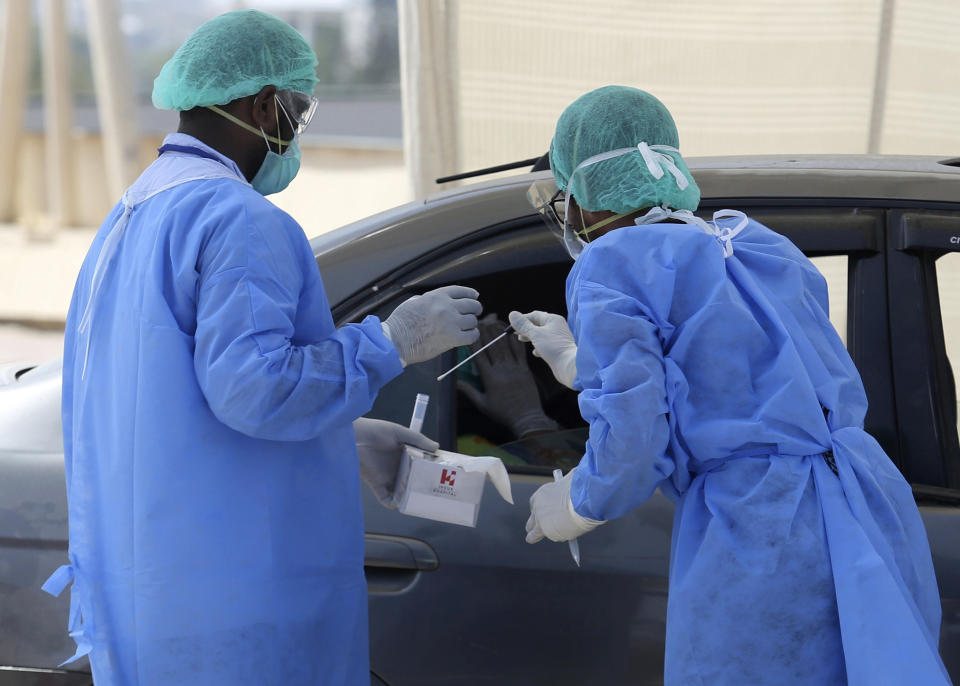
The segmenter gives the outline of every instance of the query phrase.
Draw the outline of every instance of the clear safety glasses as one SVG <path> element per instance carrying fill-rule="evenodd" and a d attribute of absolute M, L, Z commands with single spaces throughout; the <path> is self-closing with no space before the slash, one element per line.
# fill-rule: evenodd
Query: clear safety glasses
<path fill-rule="evenodd" d="M 276 94 L 277 99 L 293 125 L 295 135 L 301 135 L 310 123 L 316 112 L 318 101 L 316 97 L 306 93 L 289 90 L 279 90 Z"/>
<path fill-rule="evenodd" d="M 279 146 L 281 155 L 283 146 L 289 146 L 299 137 L 309 124 L 315 113 L 317 104 L 317 99 L 310 95 L 304 93 L 292 91 L 277 91 L 274 98 L 278 129 L 277 136 L 269 136 L 261 129 L 256 128 L 217 106 L 211 105 L 206 107 L 237 125 L 257 135 L 262 135 L 267 144 L 271 142 Z M 291 130 L 291 137 L 288 141 L 278 137 L 285 134 L 280 127 L 280 115 L 281 111 Z"/>
<path fill-rule="evenodd" d="M 550 231 L 559 239 L 563 240 L 566 208 L 565 195 L 562 190 L 558 190 L 552 181 L 539 181 L 532 184 L 527 191 L 527 198 L 531 205 L 539 214 Z"/>
<path fill-rule="evenodd" d="M 569 199 L 562 190 L 557 190 L 552 181 L 538 181 L 529 187 L 527 193 L 527 199 L 540 215 L 547 227 L 561 242 L 574 260 L 579 256 L 586 244 L 567 221 L 567 215 L 569 211 Z"/>

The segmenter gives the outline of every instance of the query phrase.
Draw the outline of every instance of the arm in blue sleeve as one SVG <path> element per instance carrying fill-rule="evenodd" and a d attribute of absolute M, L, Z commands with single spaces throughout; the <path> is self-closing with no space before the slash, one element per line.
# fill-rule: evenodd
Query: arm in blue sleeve
<path fill-rule="evenodd" d="M 656 327 L 644 306 L 636 299 L 612 288 L 588 281 L 581 281 L 577 290 L 576 336 L 578 344 L 577 365 L 582 391 L 579 396 L 580 413 L 589 424 L 589 437 L 585 454 L 574 473 L 571 495 L 574 508 L 582 516 L 606 521 L 624 515 L 648 499 L 662 482 L 672 474 L 675 465 L 665 454 L 669 440 L 668 410 L 663 355 Z"/>
<path fill-rule="evenodd" d="M 231 428 L 256 438 L 293 441 L 315 438 L 330 428 L 346 425 L 369 410 L 380 388 L 403 370 L 396 347 L 384 336 L 379 319 L 368 316 L 363 322 L 334 329 L 322 340 L 306 345 L 294 345 L 294 324 L 302 289 L 322 289 L 319 278 L 311 279 L 305 270 L 317 268 L 312 256 L 297 255 L 282 235 L 268 242 L 256 227 L 247 227 L 238 232 L 234 226 L 228 239 L 216 246 L 205 270 L 213 274 L 201 280 L 198 290 L 194 364 L 201 389 L 216 417 Z M 329 310 L 316 315 L 329 319 Z M 326 300 L 313 298 L 327 308 Z"/>
<path fill-rule="evenodd" d="M 829 320 L 829 305 L 828 286 L 825 278 L 812 262 L 808 260 L 805 271 L 805 281 L 806 287 Z"/>

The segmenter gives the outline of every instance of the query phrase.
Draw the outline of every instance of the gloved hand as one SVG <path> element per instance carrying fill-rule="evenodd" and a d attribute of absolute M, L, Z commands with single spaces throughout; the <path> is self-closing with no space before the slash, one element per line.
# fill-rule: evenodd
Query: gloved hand
<path fill-rule="evenodd" d="M 514 336 L 508 336 L 474 358 L 484 389 L 483 393 L 465 381 L 458 381 L 457 386 L 480 411 L 496 421 L 509 427 L 518 438 L 537 431 L 555 431 L 559 426 L 544 413 L 535 381 L 526 361 L 525 347 Z M 471 348 L 472 353 L 504 332 L 506 324 L 491 314 L 479 321 L 480 338 Z"/>
<path fill-rule="evenodd" d="M 535 543 L 546 537 L 553 541 L 567 541 L 589 532 L 601 525 L 603 521 L 590 519 L 579 515 L 574 509 L 570 497 L 573 469 L 559 481 L 545 484 L 538 489 L 530 498 L 531 514 L 526 524 L 526 543 Z"/>
<path fill-rule="evenodd" d="M 479 337 L 477 316 L 482 310 L 477 291 L 467 287 L 453 285 L 436 289 L 402 302 L 383 323 L 384 333 L 396 347 L 404 366 L 428 360 L 454 347 L 472 344 Z"/>
<path fill-rule="evenodd" d="M 370 486 L 380 503 L 391 509 L 396 509 L 397 504 L 393 501 L 394 487 L 404 444 L 410 445 L 433 453 L 439 448 L 437 443 L 419 433 L 401 425 L 387 421 L 362 417 L 353 422 L 357 446 L 360 476 Z"/>
<path fill-rule="evenodd" d="M 566 319 L 560 315 L 535 310 L 525 315 L 515 311 L 509 314 L 509 320 L 521 341 L 533 343 L 534 355 L 545 360 L 550 367 L 556 379 L 565 386 L 572 389 L 577 374 L 576 363 L 577 347 Z"/>

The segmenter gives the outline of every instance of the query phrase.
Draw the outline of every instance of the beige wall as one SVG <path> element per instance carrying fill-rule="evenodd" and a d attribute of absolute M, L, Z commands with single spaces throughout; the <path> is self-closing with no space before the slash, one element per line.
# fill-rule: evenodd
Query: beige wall
<path fill-rule="evenodd" d="M 673 3 L 647 0 L 526 0 L 463 0 L 460 5 L 461 160 L 465 170 L 535 156 L 547 150 L 556 120 L 565 106 L 585 91 L 607 84 L 630 85 L 648 90 L 665 102 L 678 123 L 682 151 L 688 156 L 749 153 L 866 153 L 871 118 L 883 0 L 688 0 Z M 960 0 L 895 0 L 886 116 L 880 152 L 960 155 Z"/>
<path fill-rule="evenodd" d="M 897 3 L 893 24 L 891 64 L 885 126 L 883 130 L 882 151 L 901 154 L 917 153 L 960 156 L 960 0 L 902 0 Z"/>

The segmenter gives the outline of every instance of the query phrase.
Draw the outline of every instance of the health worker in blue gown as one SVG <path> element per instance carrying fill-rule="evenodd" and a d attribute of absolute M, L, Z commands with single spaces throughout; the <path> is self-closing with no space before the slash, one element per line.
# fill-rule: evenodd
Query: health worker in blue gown
<path fill-rule="evenodd" d="M 790 241 L 738 211 L 722 210 L 709 222 L 694 216 L 701 195 L 679 151 L 677 131 L 668 110 L 649 93 L 626 87 L 605 87 L 585 94 L 566 109 L 558 122 L 549 157 L 557 188 L 532 186 L 529 196 L 556 227 L 575 261 L 566 283 L 568 318 L 544 312 L 512 313 L 509 321 L 550 365 L 559 381 L 578 391 L 581 414 L 589 425 L 589 440 L 582 461 L 560 481 L 542 486 L 532 497 L 527 542 L 570 540 L 631 511 L 659 489 L 676 500 L 667 609 L 665 683 L 670 686 L 950 684 L 937 649 L 941 608 L 926 534 L 910 488 L 876 441 L 863 430 L 867 402 L 861 378 L 829 320 L 826 280 Z"/>
<path fill-rule="evenodd" d="M 403 302 L 383 323 L 374 316 L 336 329 L 313 254 L 300 226 L 263 196 L 282 190 L 296 175 L 301 160 L 297 140 L 313 114 L 316 57 L 294 28 L 260 11 L 237 11 L 220 16 L 197 29 L 163 68 L 154 85 L 154 105 L 181 112 L 179 131 L 165 138 L 158 157 L 130 187 L 102 225 L 83 264 L 68 315 L 63 366 L 63 422 L 70 533 L 69 563 L 55 572 L 44 588 L 56 595 L 72 582 L 69 630 L 78 645 L 75 658 L 88 654 L 96 686 L 345 685 L 369 684 L 367 611 L 360 476 L 388 504 L 403 442 L 435 450 L 436 443 L 399 425 L 358 418 L 369 410 L 379 389 L 409 365 L 477 339 L 478 294 L 470 288 L 448 286 Z"/>

